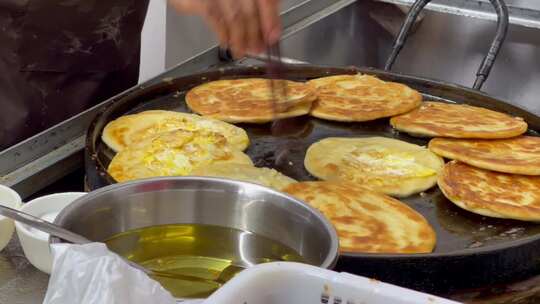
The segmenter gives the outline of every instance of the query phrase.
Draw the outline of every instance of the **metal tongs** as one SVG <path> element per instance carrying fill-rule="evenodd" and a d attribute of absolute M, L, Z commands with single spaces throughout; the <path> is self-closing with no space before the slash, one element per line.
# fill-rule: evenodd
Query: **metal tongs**
<path fill-rule="evenodd" d="M 266 67 L 267 75 L 270 82 L 271 95 L 272 99 L 273 119 L 271 130 L 273 135 L 280 132 L 282 122 L 279 118 L 279 110 L 278 108 L 280 101 L 287 99 L 287 83 L 284 79 L 285 69 L 281 57 L 280 43 L 278 42 L 267 48 L 266 59 L 267 66 Z"/>

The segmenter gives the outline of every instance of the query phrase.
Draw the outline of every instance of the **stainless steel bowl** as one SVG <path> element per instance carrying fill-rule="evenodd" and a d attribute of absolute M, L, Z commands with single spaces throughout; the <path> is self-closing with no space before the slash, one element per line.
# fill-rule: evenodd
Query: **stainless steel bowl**
<path fill-rule="evenodd" d="M 290 196 L 263 186 L 245 182 L 222 179 L 201 177 L 168 177 L 142 180 L 112 185 L 95 191 L 75 201 L 62 211 L 55 220 L 55 224 L 80 234 L 94 241 L 103 241 L 116 234 L 134 229 L 156 225 L 177 224 L 202 224 L 229 227 L 251 232 L 279 242 L 297 251 L 307 263 L 329 269 L 334 266 L 338 256 L 338 237 L 333 227 L 323 215 L 306 204 Z M 242 248 L 250 245 L 238 241 L 237 250 L 239 254 L 245 253 L 250 248 Z M 56 238 L 51 238 L 51 242 L 62 242 Z"/>

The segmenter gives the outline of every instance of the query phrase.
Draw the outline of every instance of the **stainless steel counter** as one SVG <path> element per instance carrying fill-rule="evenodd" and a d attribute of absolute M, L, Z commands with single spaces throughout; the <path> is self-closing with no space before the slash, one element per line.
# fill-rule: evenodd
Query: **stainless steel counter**
<path fill-rule="evenodd" d="M 284 40 L 283 52 L 286 56 L 318 64 L 369 66 L 378 68 L 382 68 L 390 52 L 391 46 L 403 18 L 403 13 L 391 5 L 360 2 L 316 23 Z M 495 23 L 488 20 L 476 19 L 450 14 L 428 11 L 415 33 L 411 35 L 405 47 L 398 58 L 393 70 L 400 72 L 472 86 L 476 71 L 494 35 Z M 484 91 L 499 98 L 520 106 L 540 115 L 540 103 L 538 99 L 540 92 L 540 30 L 515 25 L 511 25 L 505 42 L 491 74 L 484 87 Z"/>
<path fill-rule="evenodd" d="M 540 11 L 540 1 L 536 0 L 506 0 L 507 5 L 510 6 L 529 9 L 538 10 Z M 488 0 L 483 0 L 484 2 L 488 2 Z"/>
<path fill-rule="evenodd" d="M 285 13 L 286 36 L 283 42 L 283 55 L 317 64 L 370 66 L 382 68 L 405 14 L 393 5 L 374 1 L 332 0 L 312 0 L 296 5 Z M 426 13 L 419 27 L 409 40 L 397 61 L 394 70 L 405 73 L 440 79 L 469 86 L 473 84 L 474 76 L 495 29 L 495 23 L 488 18 L 471 18 L 457 14 L 440 12 L 431 10 Z M 1 183 L 14 186 L 27 196 L 46 186 L 82 165 L 82 150 L 86 126 L 99 110 L 111 101 L 106 102 L 13 148 L 0 153 L 0 172 L 3 176 Z M 510 27 L 508 37 L 484 90 L 488 93 L 525 108 L 540 116 L 540 102 L 536 101 L 540 91 L 540 30 L 515 24 Z M 47 283 L 47 276 L 36 270 L 26 262 L 16 239 L 0 255 L 0 303 L 40 303 Z M 218 63 L 217 48 L 211 48 L 192 58 L 141 86 L 147 86 L 165 79 L 196 71 Z M 511 1 L 517 6 L 532 5 L 540 9 L 540 1 Z"/>
<path fill-rule="evenodd" d="M 496 16 L 492 7 L 488 0 L 434 0 L 428 5 L 426 9 L 463 16 L 491 20 L 495 20 Z M 533 0 L 506 0 L 510 14 L 510 22 L 514 24 L 540 29 L 540 2 Z M 416 0 L 379 0 L 379 1 L 396 4 L 410 5 Z"/>
<path fill-rule="evenodd" d="M 27 261 L 21 248 L 18 239 L 15 237 L 5 249 L 0 253 L 0 304 L 27 304 L 42 303 L 48 283 L 48 276 L 35 268 Z"/>

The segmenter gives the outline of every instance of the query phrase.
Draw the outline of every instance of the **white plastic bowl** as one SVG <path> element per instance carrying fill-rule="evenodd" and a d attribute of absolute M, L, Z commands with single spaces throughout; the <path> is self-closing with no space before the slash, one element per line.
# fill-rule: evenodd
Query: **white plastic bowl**
<path fill-rule="evenodd" d="M 44 272 L 50 274 L 52 266 L 52 257 L 49 246 L 49 234 L 45 233 L 21 223 L 17 222 L 15 224 L 18 236 L 25 255 L 32 265 Z M 29 214 L 43 219 L 52 223 L 61 210 L 78 198 L 86 194 L 83 192 L 71 192 L 69 193 L 61 193 L 53 194 L 37 198 L 23 205 L 20 210 Z"/>
<path fill-rule="evenodd" d="M 203 304 L 219 304 L 240 303 L 263 304 L 300 303 L 333 303 L 408 304 L 460 304 L 454 301 L 400 287 L 364 277 L 345 273 L 340 273 L 304 264 L 285 262 L 274 262 L 272 263 L 259 264 L 242 271 L 205 300 Z"/>
<path fill-rule="evenodd" d="M 0 185 L 0 204 L 14 209 L 18 209 L 21 204 L 21 198 L 17 192 L 6 186 Z M 15 228 L 13 220 L 0 215 L 0 251 L 4 249 L 9 242 L 13 234 Z"/>

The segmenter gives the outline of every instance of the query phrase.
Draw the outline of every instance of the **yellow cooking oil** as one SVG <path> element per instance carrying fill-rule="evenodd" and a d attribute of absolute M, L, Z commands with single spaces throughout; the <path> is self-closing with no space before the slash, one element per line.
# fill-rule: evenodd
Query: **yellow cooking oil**
<path fill-rule="evenodd" d="M 305 262 L 303 258 L 294 250 L 278 242 L 256 234 L 242 230 L 218 226 L 193 224 L 175 224 L 154 226 L 123 232 L 112 237 L 105 241 L 109 249 L 155 272 L 152 276 L 158 282 L 174 296 L 178 298 L 206 298 L 240 271 L 252 265 L 268 262 L 279 261 Z"/>

